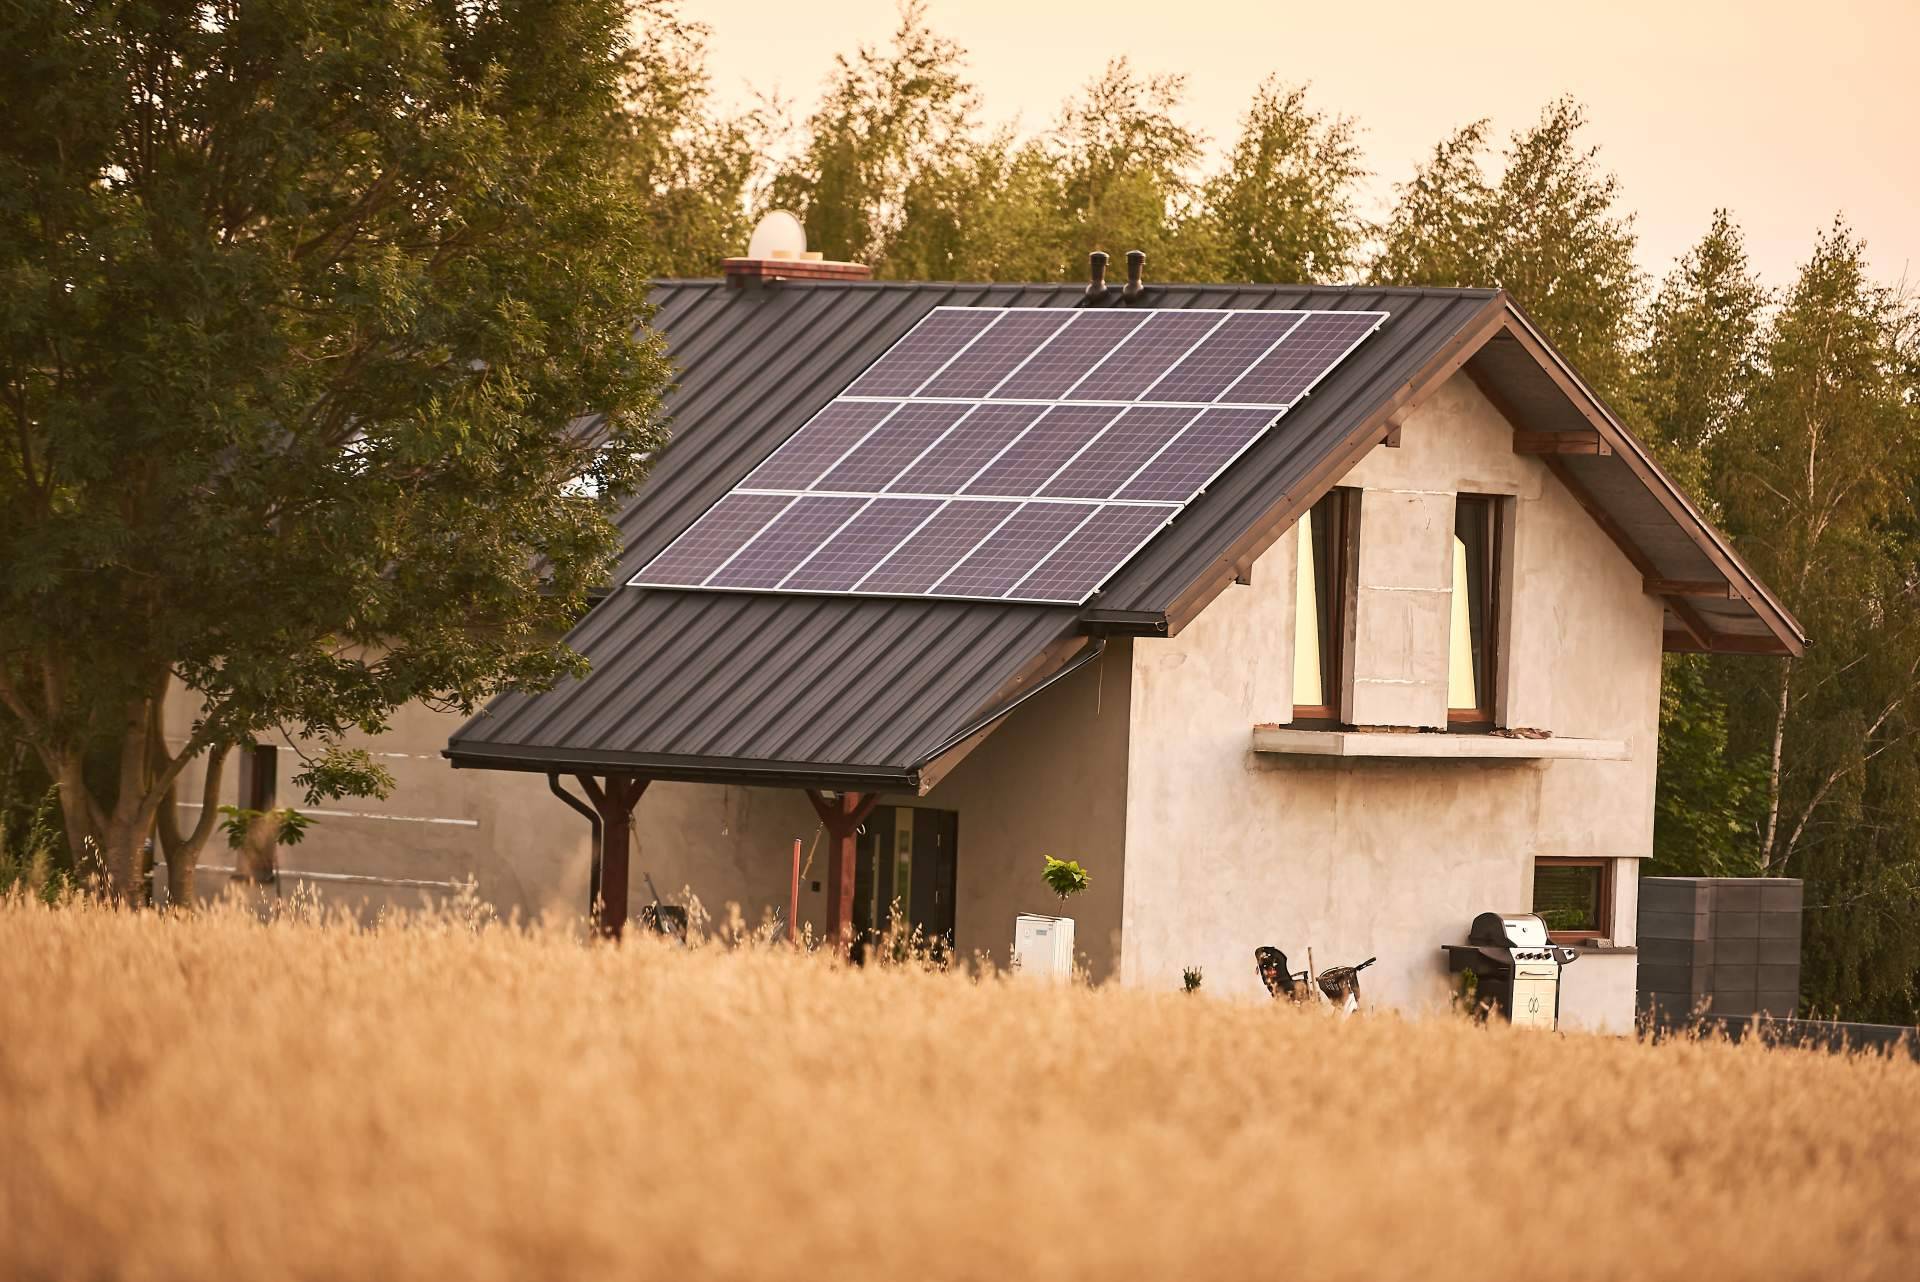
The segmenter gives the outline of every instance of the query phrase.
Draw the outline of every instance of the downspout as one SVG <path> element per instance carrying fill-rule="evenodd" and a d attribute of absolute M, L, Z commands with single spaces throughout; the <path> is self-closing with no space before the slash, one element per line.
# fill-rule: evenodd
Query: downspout
<path fill-rule="evenodd" d="M 1057 682 L 1100 657 L 1106 646 L 1106 638 L 1098 638 L 1091 647 L 1040 682 L 1002 705 L 970 723 L 913 764 L 911 768 L 916 774 L 920 770 L 995 721 L 1009 714 L 1025 702 Z"/>
<path fill-rule="evenodd" d="M 549 772 L 547 776 L 550 788 L 554 795 L 588 819 L 591 830 L 591 866 L 590 895 L 597 896 L 601 885 L 603 841 L 603 821 L 598 811 L 563 788 L 558 773 Z"/>

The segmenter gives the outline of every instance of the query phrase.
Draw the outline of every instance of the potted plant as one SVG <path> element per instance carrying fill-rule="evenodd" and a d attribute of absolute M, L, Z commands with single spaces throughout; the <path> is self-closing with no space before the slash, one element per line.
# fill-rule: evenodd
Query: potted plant
<path fill-rule="evenodd" d="M 1043 878 L 1047 885 L 1063 902 L 1073 895 L 1084 891 L 1090 886 L 1090 874 L 1076 860 L 1062 860 L 1048 855 L 1043 872 Z"/>
<path fill-rule="evenodd" d="M 1071 917 L 1022 914 L 1017 917 L 1012 958 L 1014 968 L 1026 974 L 1061 980 L 1071 977 L 1074 957 L 1074 921 Z M 1078 861 L 1047 856 L 1042 875 L 1045 885 L 1063 901 L 1087 889 L 1090 884 L 1090 874 Z"/>

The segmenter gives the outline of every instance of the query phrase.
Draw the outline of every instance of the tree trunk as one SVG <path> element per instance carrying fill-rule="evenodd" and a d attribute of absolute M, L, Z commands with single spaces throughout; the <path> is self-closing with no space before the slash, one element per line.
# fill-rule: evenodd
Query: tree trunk
<path fill-rule="evenodd" d="M 1775 721 L 1771 742 L 1768 782 L 1768 810 L 1761 855 L 1762 873 L 1771 875 L 1779 822 L 1783 746 L 1790 704 L 1789 697 L 1792 669 L 1790 661 L 1782 661 Z"/>
<path fill-rule="evenodd" d="M 210 749 L 206 755 L 198 821 L 190 832 L 182 834 L 177 821 L 176 790 L 170 786 L 160 807 L 157 829 L 167 868 L 168 911 L 191 912 L 197 907 L 194 890 L 198 860 L 215 826 L 219 790 L 229 747 L 221 743 Z"/>
<path fill-rule="evenodd" d="M 63 822 L 74 870 L 83 883 L 88 877 L 104 874 L 100 864 L 102 837 L 85 779 L 83 759 L 77 751 L 62 756 L 55 765 L 54 774 Z"/>
<path fill-rule="evenodd" d="M 195 893 L 195 875 L 197 867 L 198 851 L 190 853 L 182 851 L 170 855 L 166 862 L 169 911 L 190 911 L 196 906 Z"/>
<path fill-rule="evenodd" d="M 101 856 L 107 894 L 115 902 L 129 906 L 140 906 L 147 898 L 142 892 L 141 882 L 144 860 L 144 847 L 148 834 L 133 822 L 117 819 L 108 825 L 102 843 Z"/>

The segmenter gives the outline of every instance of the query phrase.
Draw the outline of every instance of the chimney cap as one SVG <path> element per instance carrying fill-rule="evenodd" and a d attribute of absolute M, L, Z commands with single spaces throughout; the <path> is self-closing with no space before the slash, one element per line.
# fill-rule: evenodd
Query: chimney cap
<path fill-rule="evenodd" d="M 1089 253 L 1089 272 L 1090 280 L 1085 292 L 1085 303 L 1098 304 L 1107 301 L 1112 292 L 1105 279 L 1105 274 L 1110 256 L 1104 251 L 1096 250 Z"/>
<path fill-rule="evenodd" d="M 735 287 L 781 280 L 820 282 L 847 282 L 872 280 L 873 272 L 869 264 L 817 259 L 735 257 L 722 260 L 722 272 L 728 284 Z"/>
<path fill-rule="evenodd" d="M 1127 252 L 1126 257 L 1128 279 L 1121 292 L 1123 301 L 1131 303 L 1141 300 L 1147 292 L 1143 279 L 1143 273 L 1146 256 L 1143 251 L 1136 249 Z"/>

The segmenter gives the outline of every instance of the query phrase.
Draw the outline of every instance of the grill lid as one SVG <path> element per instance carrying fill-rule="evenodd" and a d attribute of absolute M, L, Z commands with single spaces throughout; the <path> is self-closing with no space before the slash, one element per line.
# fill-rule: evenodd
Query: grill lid
<path fill-rule="evenodd" d="M 1475 917 L 1470 930 L 1468 943 L 1475 946 L 1535 950 L 1543 950 L 1550 946 L 1547 930 L 1541 918 L 1533 914 L 1507 914 L 1484 912 Z"/>

